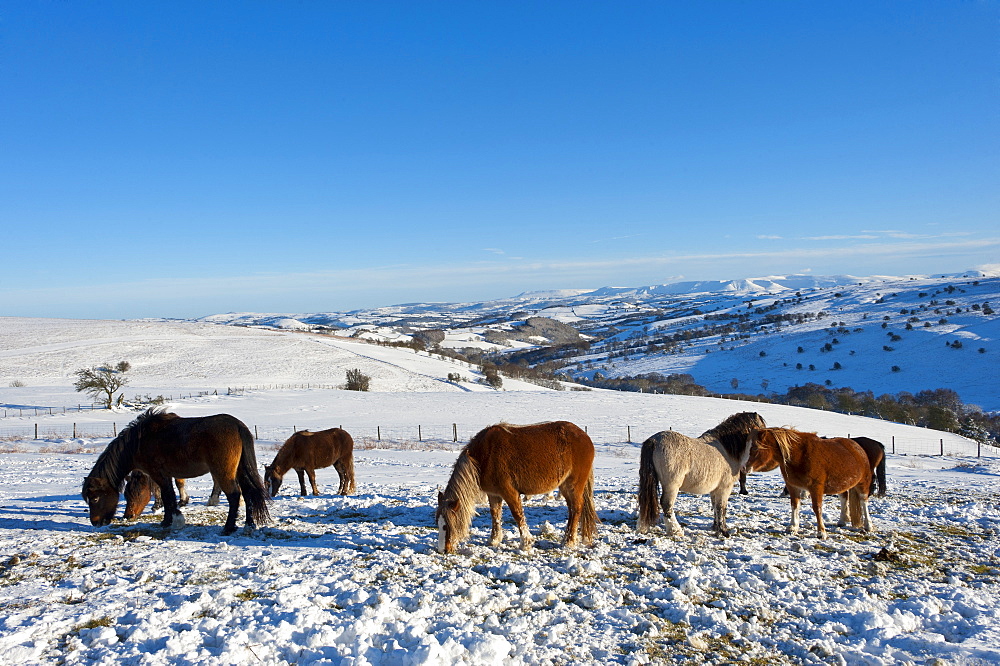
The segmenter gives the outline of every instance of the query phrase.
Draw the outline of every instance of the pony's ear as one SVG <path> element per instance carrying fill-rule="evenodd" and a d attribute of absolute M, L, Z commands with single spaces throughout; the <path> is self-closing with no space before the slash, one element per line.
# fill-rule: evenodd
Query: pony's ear
<path fill-rule="evenodd" d="M 444 496 L 443 492 L 439 490 L 438 493 L 438 503 L 440 504 L 444 503 Z"/>

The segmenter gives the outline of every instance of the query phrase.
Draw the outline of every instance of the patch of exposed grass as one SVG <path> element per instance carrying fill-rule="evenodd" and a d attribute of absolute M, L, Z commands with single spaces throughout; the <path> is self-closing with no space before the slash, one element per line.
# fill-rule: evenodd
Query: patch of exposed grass
<path fill-rule="evenodd" d="M 257 592 L 248 588 L 235 595 L 238 600 L 242 602 L 247 602 L 257 598 L 260 596 Z"/>

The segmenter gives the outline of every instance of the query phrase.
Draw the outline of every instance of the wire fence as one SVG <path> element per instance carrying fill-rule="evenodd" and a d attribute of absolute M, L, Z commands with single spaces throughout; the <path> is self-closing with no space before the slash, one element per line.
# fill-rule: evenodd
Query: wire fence
<path fill-rule="evenodd" d="M 489 423 L 473 424 L 447 423 L 404 425 L 368 425 L 344 423 L 336 425 L 350 432 L 358 449 L 458 449 Z M 1000 456 L 1000 448 L 951 435 L 946 437 L 936 436 L 932 432 L 925 436 L 900 437 L 894 436 L 882 440 L 887 452 L 893 454 L 955 456 Z M 0 441 L 12 442 L 40 440 L 89 439 L 114 438 L 126 423 L 38 423 L 0 427 Z M 637 448 L 640 443 L 663 428 L 626 425 L 605 425 L 589 426 L 581 424 L 596 445 L 606 447 L 605 450 L 626 451 Z M 256 439 L 263 443 L 270 442 L 276 448 L 295 432 L 305 429 L 296 425 L 247 424 Z M 850 432 L 841 434 L 850 438 Z"/>

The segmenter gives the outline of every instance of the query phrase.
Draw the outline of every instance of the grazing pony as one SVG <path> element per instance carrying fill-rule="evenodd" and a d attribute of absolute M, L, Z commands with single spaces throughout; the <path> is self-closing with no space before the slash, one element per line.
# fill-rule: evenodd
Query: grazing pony
<path fill-rule="evenodd" d="M 637 531 L 644 533 L 659 521 L 661 505 L 666 518 L 666 533 L 684 535 L 674 512 L 674 505 L 678 492 L 698 494 L 710 494 L 713 508 L 713 529 L 719 536 L 727 536 L 729 532 L 726 522 L 727 501 L 732 491 L 734 481 L 749 456 L 748 434 L 755 429 L 766 427 L 764 419 L 754 412 L 742 412 L 729 417 L 720 424 L 697 438 L 692 438 L 673 431 L 662 431 L 648 438 L 642 445 L 640 457 Z"/>
<path fill-rule="evenodd" d="M 133 469 L 143 471 L 159 487 L 164 505 L 163 527 L 180 527 L 185 523 L 177 507 L 177 499 L 173 489 L 172 478 L 190 478 L 209 473 L 227 496 L 229 512 L 222 534 L 227 535 L 235 532 L 241 493 L 245 502 L 248 529 L 269 520 L 266 491 L 257 470 L 253 436 L 242 422 L 227 414 L 193 418 L 184 418 L 152 407 L 136 418 L 110 442 L 83 483 L 82 495 L 88 504 L 91 523 L 95 526 L 108 525 L 113 518 L 126 477 Z"/>
<path fill-rule="evenodd" d="M 303 474 L 308 474 L 313 495 L 318 495 L 319 491 L 316 483 L 315 470 L 333 465 L 339 476 L 338 494 L 349 495 L 355 491 L 355 482 L 353 456 L 354 443 L 350 434 L 338 427 L 317 432 L 301 431 L 294 434 L 282 445 L 271 464 L 265 467 L 265 484 L 271 496 L 276 496 L 281 485 L 285 473 L 290 469 L 295 469 L 299 480 L 302 496 L 308 495 Z"/>
<path fill-rule="evenodd" d="M 593 500 L 593 470 L 594 446 L 588 435 L 576 425 L 564 420 L 533 425 L 517 426 L 504 423 L 490 426 L 477 433 L 459 455 L 445 491 L 439 493 L 435 518 L 439 529 L 438 550 L 444 553 L 452 553 L 456 545 L 467 539 L 477 503 L 485 494 L 488 498 L 492 520 L 490 545 L 496 547 L 503 541 L 502 503 L 506 501 L 520 532 L 522 550 L 530 551 L 533 542 L 523 512 L 521 495 L 536 495 L 546 493 L 558 487 L 567 504 L 568 518 L 563 544 L 569 547 L 576 546 L 578 526 L 585 545 L 592 545 L 596 534 L 597 517 Z"/>
<path fill-rule="evenodd" d="M 149 476 L 140 470 L 133 470 L 127 477 L 123 494 L 126 504 L 123 516 L 124 520 L 134 520 L 139 516 L 152 498 L 154 502 L 152 510 L 155 511 L 163 507 L 162 499 L 159 487 L 153 483 Z M 178 507 L 186 506 L 190 500 L 186 487 L 186 479 L 178 478 L 174 480 L 178 493 Z M 222 489 L 217 484 L 213 484 L 213 489 L 207 504 L 209 506 L 215 506 L 219 504 Z"/>
<path fill-rule="evenodd" d="M 843 526 L 848 522 L 866 532 L 872 529 L 867 503 L 871 483 L 872 469 L 868 458 L 861 446 L 851 439 L 843 438 L 823 439 L 814 433 L 802 432 L 788 428 L 763 428 L 750 434 L 751 451 L 747 466 L 751 469 L 762 469 L 776 460 L 789 491 L 792 513 L 788 531 L 793 534 L 798 531 L 800 505 L 803 491 L 809 492 L 817 522 L 817 537 L 824 538 L 826 534 L 822 511 L 825 493 L 841 495 L 841 515 L 838 525 Z"/>

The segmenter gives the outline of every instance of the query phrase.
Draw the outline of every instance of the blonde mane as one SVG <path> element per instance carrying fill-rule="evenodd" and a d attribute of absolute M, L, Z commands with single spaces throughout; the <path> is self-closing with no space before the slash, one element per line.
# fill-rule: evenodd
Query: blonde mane
<path fill-rule="evenodd" d="M 485 498 L 480 486 L 479 471 L 477 464 L 464 450 L 457 459 L 452 475 L 444 492 L 444 498 L 455 501 L 455 512 L 446 511 L 443 515 L 456 543 L 462 542 L 468 538 L 471 522 L 476 512 L 476 504 Z"/>
<path fill-rule="evenodd" d="M 778 428 L 776 427 L 763 429 L 763 433 L 770 434 L 781 455 L 782 462 L 787 463 L 791 455 L 794 443 L 798 442 L 801 436 L 805 434 L 814 435 L 818 433 L 812 432 L 807 433 L 790 428 Z"/>

